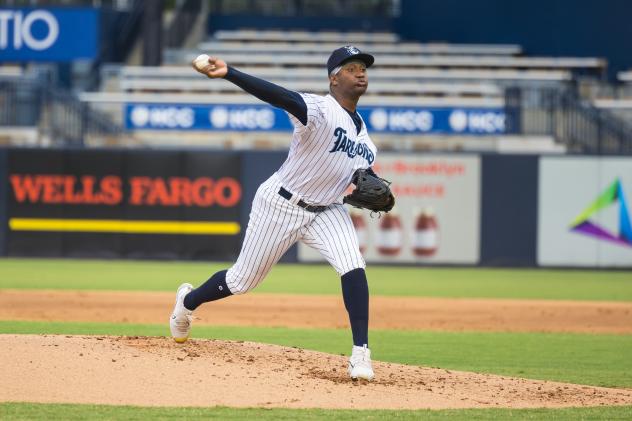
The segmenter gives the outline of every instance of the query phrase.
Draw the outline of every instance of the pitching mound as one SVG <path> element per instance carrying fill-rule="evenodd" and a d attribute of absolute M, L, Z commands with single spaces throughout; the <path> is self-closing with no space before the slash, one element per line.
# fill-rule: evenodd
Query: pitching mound
<path fill-rule="evenodd" d="M 38 335 L 0 335 L 0 401 L 112 404 L 150 406 L 210 406 L 255 407 L 399 409 L 496 407 L 515 408 L 615 405 L 632 405 L 632 390 L 601 388 L 418 367 L 379 362 L 373 362 L 377 379 L 370 383 L 349 381 L 346 372 L 347 357 L 297 349 L 256 343 L 213 340 L 192 340 L 180 346 L 167 337 L 105 337 Z"/>

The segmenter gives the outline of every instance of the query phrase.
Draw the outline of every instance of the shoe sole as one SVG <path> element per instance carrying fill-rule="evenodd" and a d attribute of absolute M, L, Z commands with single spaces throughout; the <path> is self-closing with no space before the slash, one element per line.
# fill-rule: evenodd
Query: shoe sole
<path fill-rule="evenodd" d="M 187 341 L 189 337 L 189 335 L 187 335 L 187 336 L 183 338 L 179 337 L 172 337 L 176 343 L 183 343 Z M 177 297 L 181 289 L 186 285 L 189 289 L 190 292 L 193 288 L 191 284 L 182 284 L 178 289 L 176 293 L 176 297 Z M 176 299 L 176 304 L 177 302 L 177 298 Z"/>
<path fill-rule="evenodd" d="M 354 382 L 366 382 L 368 383 L 372 381 L 373 379 L 374 378 L 369 379 L 361 377 L 357 377 L 355 378 L 351 378 L 351 381 Z"/>
<path fill-rule="evenodd" d="M 351 373 L 351 370 L 349 370 L 348 373 L 349 377 L 354 381 L 356 381 L 359 379 L 365 380 L 367 381 L 371 381 L 376 376 L 372 375 L 371 377 L 367 377 L 360 375 L 353 376 Z"/>
<path fill-rule="evenodd" d="M 350 377 L 352 381 L 363 380 L 370 381 L 374 379 L 374 377 L 367 378 L 367 377 L 358 376 L 356 377 Z"/>
<path fill-rule="evenodd" d="M 359 376 L 351 376 L 349 373 L 349 378 L 350 376 L 351 380 L 356 381 L 360 379 L 363 380 L 370 381 L 374 379 L 374 376 L 369 377 Z"/>

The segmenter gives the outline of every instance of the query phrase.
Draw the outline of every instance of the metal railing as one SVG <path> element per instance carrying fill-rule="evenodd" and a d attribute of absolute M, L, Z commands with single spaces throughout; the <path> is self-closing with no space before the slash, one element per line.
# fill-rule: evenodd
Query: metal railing
<path fill-rule="evenodd" d="M 507 119 L 506 126 L 509 133 L 532 135 L 552 135 L 557 142 L 566 146 L 568 152 L 572 153 L 622 155 L 632 155 L 632 124 L 605 110 L 601 110 L 593 106 L 590 101 L 581 97 L 576 87 L 571 84 L 564 89 L 554 88 L 539 88 L 517 87 L 508 88 L 505 92 L 505 103 Z"/>
<path fill-rule="evenodd" d="M 111 34 L 103 34 L 104 37 L 110 38 L 110 42 L 101 42 L 98 54 L 91 64 L 91 69 L 86 76 L 84 82 L 84 88 L 90 90 L 97 89 L 101 82 L 99 77 L 100 73 L 99 70 L 104 63 L 119 62 L 124 62 L 132 49 L 134 44 L 140 35 L 141 29 L 141 21 L 144 10 L 144 2 L 141 0 L 125 0 L 125 8 L 121 9 L 114 8 L 102 10 L 103 20 L 109 22 L 105 26 L 113 28 Z"/>
<path fill-rule="evenodd" d="M 88 104 L 82 102 L 72 93 L 58 89 L 41 80 L 29 78 L 1 78 L 0 83 L 0 126 L 21 127 L 38 127 L 39 137 L 48 139 L 50 144 L 70 146 L 84 146 L 87 138 L 100 139 L 102 143 L 114 143 L 123 136 L 124 130 L 104 115 L 90 108 Z"/>
<path fill-rule="evenodd" d="M 165 31 L 165 47 L 172 48 L 181 47 L 194 26 L 197 19 L 202 9 L 202 2 L 199 0 L 185 0 L 175 5 L 174 17 Z"/>

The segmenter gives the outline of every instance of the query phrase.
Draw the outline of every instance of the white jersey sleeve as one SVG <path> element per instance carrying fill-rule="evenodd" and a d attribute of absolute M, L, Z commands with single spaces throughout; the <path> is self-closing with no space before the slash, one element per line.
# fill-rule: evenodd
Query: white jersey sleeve
<path fill-rule="evenodd" d="M 302 132 L 311 130 L 322 122 L 324 115 L 324 100 L 322 96 L 305 93 L 299 93 L 305 102 L 307 111 L 307 124 L 303 125 L 295 116 L 290 113 L 288 115 L 294 127 L 295 131 Z"/>

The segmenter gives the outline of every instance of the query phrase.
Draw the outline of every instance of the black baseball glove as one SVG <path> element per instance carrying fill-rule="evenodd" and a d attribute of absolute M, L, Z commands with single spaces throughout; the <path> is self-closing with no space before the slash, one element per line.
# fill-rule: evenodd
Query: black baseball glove
<path fill-rule="evenodd" d="M 370 169 L 359 169 L 355 171 L 352 182 L 357 185 L 352 193 L 343 198 L 343 202 L 358 208 L 364 208 L 376 212 L 389 212 L 393 207 L 395 203 L 395 199 L 390 189 L 390 182 L 379 177 Z"/>

